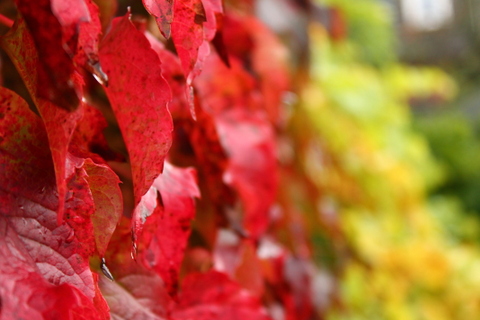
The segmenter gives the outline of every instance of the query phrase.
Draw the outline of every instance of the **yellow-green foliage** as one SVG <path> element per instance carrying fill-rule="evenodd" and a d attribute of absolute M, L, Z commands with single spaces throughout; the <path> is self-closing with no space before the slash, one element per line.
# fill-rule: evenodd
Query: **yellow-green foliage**
<path fill-rule="evenodd" d="M 305 170 L 324 196 L 338 203 L 338 213 L 342 228 L 353 255 L 345 262 L 341 284 L 341 296 L 345 307 L 330 312 L 329 319 L 380 319 L 405 320 L 480 319 L 480 252 L 473 240 L 480 229 L 476 219 L 463 220 L 460 207 L 448 199 L 440 199 L 428 204 L 426 193 L 428 187 L 443 179 L 443 171 L 433 158 L 424 139 L 413 131 L 407 97 L 414 96 L 442 95 L 447 100 L 455 94 L 455 85 L 447 75 L 436 69 L 415 69 L 398 64 L 391 64 L 380 69 L 361 62 L 351 44 L 331 44 L 323 29 L 319 27 L 311 31 L 313 46 L 313 69 L 311 82 L 301 94 L 301 101 L 297 116 L 309 122 L 313 132 L 303 157 Z M 313 150 L 320 146 L 321 152 Z"/>

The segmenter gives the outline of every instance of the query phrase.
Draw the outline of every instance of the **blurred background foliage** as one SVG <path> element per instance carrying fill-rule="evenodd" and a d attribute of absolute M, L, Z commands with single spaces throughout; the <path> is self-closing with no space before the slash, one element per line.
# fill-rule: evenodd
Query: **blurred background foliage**
<path fill-rule="evenodd" d="M 480 254 L 479 239 L 480 197 L 478 193 L 480 185 L 480 119 L 472 101 L 467 109 L 461 101 L 476 90 L 471 73 L 455 70 L 452 65 L 467 65 L 465 58 L 456 64 L 419 63 L 399 54 L 402 28 L 396 18 L 394 1 L 356 0 L 325 0 L 319 4 L 338 10 L 336 25 L 342 32 L 332 33 L 331 23 L 314 23 L 309 32 L 311 44 L 311 64 L 310 80 L 299 95 L 299 106 L 292 118 L 290 130 L 299 142 L 296 152 L 299 167 L 318 190 L 317 208 L 322 230 L 311 231 L 317 262 L 331 278 L 339 278 L 338 300 L 331 299 L 325 319 L 413 319 L 480 319 Z M 325 286 L 327 281 L 318 278 L 318 286 Z"/>

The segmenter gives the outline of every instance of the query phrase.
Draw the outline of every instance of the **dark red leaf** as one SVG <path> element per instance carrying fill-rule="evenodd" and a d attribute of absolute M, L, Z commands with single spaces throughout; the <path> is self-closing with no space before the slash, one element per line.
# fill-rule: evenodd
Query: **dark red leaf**
<path fill-rule="evenodd" d="M 256 90 L 256 82 L 248 73 L 241 68 L 238 61 L 232 60 L 232 68 L 227 68 L 218 57 L 213 54 L 206 61 L 204 71 L 196 81 L 196 85 L 203 109 L 213 117 L 220 142 L 230 162 L 223 175 L 223 181 L 237 191 L 241 199 L 244 211 L 243 224 L 252 237 L 257 238 L 266 230 L 269 222 L 269 211 L 275 199 L 277 186 L 277 180 L 274 131 L 263 108 L 260 92 Z"/>
<path fill-rule="evenodd" d="M 47 282 L 42 276 L 42 272 L 32 259 L 22 240 L 10 225 L 7 218 L 0 214 L 0 285 L 1 313 L 2 319 L 64 319 L 69 320 L 109 319 L 108 307 L 104 301 L 88 297 L 77 288 L 67 283 L 56 285 Z"/>
<path fill-rule="evenodd" d="M 112 282 L 103 276 L 100 282 L 100 288 L 111 309 L 112 316 L 127 320 L 132 319 L 162 319 L 168 312 L 171 301 L 166 289 L 163 281 L 160 276 L 146 267 L 140 259 L 136 260 L 132 259 L 132 254 L 131 231 L 129 219 L 123 217 L 119 226 L 115 231 L 107 252 L 106 261 L 116 281 Z M 139 242 L 140 247 L 145 244 Z"/>
<path fill-rule="evenodd" d="M 67 52 L 65 48 L 76 48 L 77 36 L 72 29 L 80 20 L 88 17 L 88 11 L 82 0 L 75 0 L 84 6 L 68 4 L 69 8 L 74 10 L 67 11 L 65 5 L 67 5 L 66 1 L 56 1 L 52 3 L 48 0 L 16 0 L 17 7 L 24 18 L 36 50 L 42 59 L 36 61 L 35 67 L 37 80 L 35 84 L 35 90 L 39 97 L 49 100 L 59 107 L 69 111 L 77 109 L 80 103 L 81 95 L 81 88 L 74 80 L 75 67 L 72 59 L 74 52 Z M 61 22 L 68 24 L 65 38 Z M 56 13 L 61 17 L 60 23 Z M 71 44 L 66 43 L 67 39 Z"/>
<path fill-rule="evenodd" d="M 195 198 L 200 196 L 196 180 L 196 172 L 192 169 L 183 169 L 175 167 L 166 162 L 164 173 L 155 180 L 154 187 L 160 194 L 163 206 L 163 210 L 159 210 L 151 217 L 149 223 L 154 225 L 154 229 L 152 237 L 147 248 L 142 254 L 145 265 L 154 270 L 162 277 L 169 292 L 172 296 L 176 294 L 180 266 L 182 262 L 188 239 L 191 229 L 190 225 L 195 215 Z"/>
<path fill-rule="evenodd" d="M 172 23 L 172 38 L 183 68 L 184 73 L 187 80 L 187 84 L 191 85 L 193 80 L 199 73 L 201 69 L 201 63 L 209 53 L 209 45 L 204 40 L 203 24 L 206 20 L 204 8 L 201 0 L 187 0 L 183 1 L 175 1 L 174 6 L 174 19 Z"/>
<path fill-rule="evenodd" d="M 117 279 L 114 283 L 104 277 L 100 279 L 100 287 L 105 298 L 110 308 L 110 312 L 113 319 L 124 320 L 157 320 L 166 319 L 162 316 L 166 313 L 166 308 L 168 305 L 168 296 L 164 288 L 161 278 L 153 274 L 131 274 L 123 278 Z"/>
<path fill-rule="evenodd" d="M 31 308 L 47 315 L 55 315 L 57 311 L 67 319 L 75 318 L 72 313 L 85 311 L 86 317 L 100 318 L 99 314 L 105 314 L 104 310 L 97 314 L 94 310 L 93 303 L 97 304 L 102 309 L 101 300 L 97 296 L 96 279 L 89 266 L 89 257 L 95 249 L 90 215 L 93 214 L 93 202 L 81 171 L 73 165 L 76 160 L 72 158 L 73 175 L 68 178 L 69 198 L 66 203 L 67 221 L 58 226 L 55 210 L 58 205 L 58 198 L 55 191 L 55 177 L 46 134 L 40 119 L 28 109 L 26 102 L 3 87 L 0 91 L 0 131 L 2 135 L 0 142 L 0 180 L 2 184 L 0 191 L 0 216 L 2 227 L 0 232 L 7 243 L 13 244 L 8 250 L 20 253 L 12 255 L 23 261 L 28 274 L 32 274 L 39 288 L 46 287 L 44 295 L 38 295 L 36 291 L 33 299 L 29 283 L 25 288 L 25 298 L 31 301 L 21 301 L 22 306 L 27 309 Z M 3 263 L 0 273 L 9 268 L 16 268 L 17 259 L 0 259 Z M 58 311 L 54 309 L 55 300 L 65 305 L 58 307 Z M 0 279 L 10 278 L 1 275 Z M 14 292 L 8 292 L 12 297 Z"/>
<path fill-rule="evenodd" d="M 160 30 L 166 39 L 170 38 L 171 32 L 171 26 L 173 19 L 173 14 L 174 0 L 143 0 L 143 3 L 148 12 L 154 16 L 156 20 Z"/>
<path fill-rule="evenodd" d="M 203 24 L 205 36 L 206 40 L 212 41 L 216 34 L 217 30 L 221 29 L 223 17 L 223 9 L 222 0 L 202 0 L 203 5 L 205 10 L 206 20 Z"/>
<path fill-rule="evenodd" d="M 242 201 L 244 212 L 243 225 L 249 233 L 255 239 L 265 232 L 269 222 L 269 211 L 275 200 L 277 185 L 276 165 L 274 136 L 272 128 L 264 113 L 238 109 L 223 113 L 217 117 L 217 127 L 222 145 L 225 149 L 230 160 L 230 164 L 223 177 L 225 183 L 233 187 L 239 194 Z"/>
<path fill-rule="evenodd" d="M 178 57 L 171 52 L 167 50 L 163 44 L 148 32 L 145 34 L 151 45 L 153 50 L 157 53 L 162 64 L 162 74 L 170 86 L 172 93 L 172 100 L 169 104 L 168 107 L 173 119 L 187 119 L 191 117 L 190 107 L 185 94 L 186 90 L 186 79 L 183 73 L 181 63 Z"/>
<path fill-rule="evenodd" d="M 270 318 L 262 307 L 259 299 L 240 287 L 238 284 L 229 279 L 227 275 L 216 271 L 211 271 L 203 274 L 199 273 L 191 274 L 184 279 L 181 293 L 179 297 L 179 303 L 172 313 L 172 319 L 179 320 L 185 320 L 189 319 L 202 320 L 228 319 L 237 320 L 243 319 L 268 320 Z"/>
<path fill-rule="evenodd" d="M 86 180 L 91 191 L 95 207 L 95 211 L 92 217 L 94 235 L 97 251 L 103 257 L 110 239 L 116 227 L 123 212 L 122 201 L 122 195 L 118 185 L 120 181 L 118 177 L 108 166 L 97 164 L 87 158 L 83 164 L 83 166 L 87 175 Z"/>
<path fill-rule="evenodd" d="M 166 104 L 171 98 L 170 88 L 162 76 L 158 55 L 152 50 L 148 41 L 142 33 L 135 28 L 128 15 L 114 20 L 112 29 L 101 44 L 100 53 L 101 65 L 110 80 L 106 91 L 121 130 L 129 154 L 134 186 L 135 204 L 139 204 L 142 198 L 149 189 L 155 179 L 162 171 L 165 157 L 171 145 L 173 125 L 171 117 Z M 136 208 L 133 221 L 135 232 L 140 227 L 148 214 Z"/>
<path fill-rule="evenodd" d="M 99 15 L 99 10 L 95 3 L 91 0 L 82 0 L 88 8 L 89 18 L 88 20 L 80 21 L 78 29 L 78 41 L 75 58 L 75 63 L 79 66 L 84 66 L 90 69 L 96 76 L 101 78 L 100 70 L 98 70 L 99 66 L 98 55 L 98 48 L 101 32 L 101 27 Z M 74 5 L 66 1 L 61 1 L 71 6 Z"/>
<path fill-rule="evenodd" d="M 83 111 L 82 106 L 72 113 L 58 108 L 48 100 L 41 98 L 37 92 L 38 84 L 42 82 L 41 77 L 37 78 L 36 74 L 40 53 L 36 51 L 32 38 L 27 29 L 23 19 L 19 18 L 16 22 L 14 26 L 1 40 L 2 46 L 11 58 L 23 80 L 44 122 L 47 132 L 56 175 L 56 183 L 60 200 L 56 209 L 58 213 L 58 224 L 62 222 L 63 218 L 66 192 L 67 194 L 66 178 L 71 172 L 67 174 L 67 166 L 66 166 L 68 146 L 77 122 L 82 116 Z"/>

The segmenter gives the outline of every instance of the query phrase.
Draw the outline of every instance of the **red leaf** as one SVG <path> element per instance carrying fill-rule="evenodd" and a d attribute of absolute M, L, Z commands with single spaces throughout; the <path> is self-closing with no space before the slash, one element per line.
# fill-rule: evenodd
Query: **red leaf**
<path fill-rule="evenodd" d="M 149 189 L 155 179 L 162 171 L 165 157 L 171 145 L 173 125 L 171 117 L 166 105 L 171 98 L 170 90 L 161 73 L 160 62 L 156 53 L 152 50 L 148 41 L 143 34 L 134 27 L 128 15 L 114 20 L 112 29 L 101 44 L 100 53 L 101 64 L 109 79 L 109 84 L 106 91 L 124 138 L 129 154 L 134 186 L 135 204 L 139 204 L 141 199 Z M 146 217 L 138 207 L 134 214 L 133 222 L 135 233 Z"/>
<path fill-rule="evenodd" d="M 260 301 L 257 297 L 250 295 L 246 290 L 242 290 L 238 284 L 229 279 L 227 275 L 216 271 L 211 271 L 204 274 L 198 273 L 191 274 L 184 279 L 178 305 L 172 313 L 172 319 L 179 320 L 185 320 L 189 319 L 202 320 L 228 319 L 237 320 L 243 319 L 268 320 L 270 318 L 262 307 Z"/>
<path fill-rule="evenodd" d="M 165 288 L 164 283 L 160 276 L 146 267 L 140 259 L 136 261 L 131 258 L 131 232 L 129 219 L 123 217 L 119 226 L 115 231 L 110 244 L 107 253 L 106 261 L 110 270 L 115 278 L 115 283 L 103 277 L 100 282 L 100 287 L 110 307 L 112 315 L 121 319 L 160 319 L 167 314 L 171 300 Z M 143 242 L 139 243 L 143 246 Z"/>
<path fill-rule="evenodd" d="M 284 95 L 290 88 L 288 62 L 289 57 L 288 52 L 284 45 L 279 41 L 278 37 L 256 18 L 251 16 L 243 17 L 239 17 L 232 14 L 225 16 L 224 21 L 225 43 L 230 53 L 238 57 L 245 63 L 251 64 L 256 77 L 258 79 L 264 99 L 264 107 L 268 114 L 271 122 L 276 125 L 282 120 L 282 115 L 280 107 L 282 106 Z"/>
<path fill-rule="evenodd" d="M 23 242 L 9 224 L 8 219 L 0 214 L 0 287 L 1 313 L 2 319 L 79 319 L 109 319 L 108 308 L 105 302 L 101 303 L 95 303 L 80 290 L 73 286 L 66 283 L 55 285 L 48 282 L 42 277 L 41 272 L 30 256 Z"/>
<path fill-rule="evenodd" d="M 184 254 L 187 245 L 187 241 L 191 231 L 190 224 L 195 214 L 195 202 L 194 198 L 200 196 L 196 181 L 196 172 L 192 169 L 181 169 L 173 166 L 166 162 L 164 173 L 155 180 L 154 187 L 160 194 L 163 206 L 163 210 L 157 210 L 148 223 L 153 224 L 154 228 L 152 237 L 147 249 L 142 254 L 145 265 L 154 270 L 163 278 L 167 289 L 172 296 L 176 294 L 179 271 Z"/>
<path fill-rule="evenodd" d="M 80 22 L 78 32 L 78 44 L 76 50 L 75 61 L 77 65 L 88 67 L 97 77 L 101 77 L 101 76 L 98 64 L 98 48 L 101 32 L 101 27 L 99 15 L 99 10 L 95 3 L 91 0 L 81 0 L 86 2 L 85 3 L 88 8 L 89 19 Z M 73 5 L 65 0 L 61 2 L 67 3 L 70 7 Z"/>
<path fill-rule="evenodd" d="M 55 178 L 44 127 L 40 121 L 28 108 L 26 102 L 3 87 L 0 91 L 0 131 L 2 135 L 0 142 L 0 180 L 2 184 L 0 191 L 0 215 L 3 238 L 19 239 L 6 242 L 16 244 L 8 250 L 20 250 L 23 261 L 29 261 L 28 273 L 36 273 L 32 277 L 42 286 L 48 289 L 44 296 L 36 296 L 41 301 L 47 299 L 53 302 L 57 299 L 66 305 L 59 307 L 59 312 L 66 315 L 70 314 L 66 306 L 74 312 L 103 301 L 97 298 L 96 279 L 90 270 L 88 258 L 94 249 L 94 244 L 90 239 L 91 223 L 88 216 L 92 214 L 93 203 L 81 174 L 75 175 L 69 178 L 70 196 L 66 206 L 67 210 L 71 214 L 66 223 L 57 226 L 55 209 L 59 203 L 55 191 Z M 58 312 L 50 308 L 45 310 L 43 305 L 39 302 L 29 306 L 41 312 Z M 4 265 L 15 268 L 16 260 L 10 258 L 1 260 Z M 85 313 L 96 318 L 94 311 Z M 30 294 L 26 288 L 27 299 Z M 27 300 L 23 305 L 28 306 Z M 1 271 L 7 268 L 2 266 Z M 74 317 L 70 315 L 66 319 Z"/>
<path fill-rule="evenodd" d="M 56 209 L 58 213 L 58 223 L 62 223 L 67 188 L 65 178 L 72 173 L 67 171 L 67 166 L 66 166 L 68 146 L 77 122 L 82 117 L 83 109 L 79 108 L 73 112 L 69 112 L 58 108 L 49 101 L 40 97 L 37 91 L 38 85 L 42 81 L 41 77 L 36 78 L 36 71 L 41 71 L 37 68 L 39 61 L 39 54 L 36 50 L 31 36 L 26 28 L 24 21 L 20 18 L 4 37 L 1 38 L 2 46 L 11 58 L 23 80 L 38 110 L 42 117 L 47 131 L 50 147 L 55 168 L 56 179 L 56 183 L 60 200 Z"/>
<path fill-rule="evenodd" d="M 223 15 L 223 9 L 222 0 L 202 0 L 203 5 L 205 10 L 206 20 L 203 24 L 205 36 L 206 40 L 211 41 L 214 39 L 216 32 L 220 29 L 222 25 Z"/>
<path fill-rule="evenodd" d="M 143 0 L 143 3 L 148 12 L 154 16 L 161 32 L 167 39 L 170 38 L 171 32 L 171 26 L 173 19 L 173 14 L 174 0 Z"/>
<path fill-rule="evenodd" d="M 78 10 L 72 10 L 72 14 L 66 15 L 61 5 L 67 2 L 59 1 L 55 1 L 55 5 L 52 6 L 50 0 L 38 0 L 33 1 L 25 0 L 17 0 L 16 3 L 18 9 L 24 18 L 32 37 L 33 43 L 39 55 L 42 59 L 36 61 L 35 70 L 37 70 L 38 81 L 35 84 L 35 89 L 39 97 L 49 100 L 59 107 L 69 111 L 77 109 L 80 103 L 81 95 L 81 90 L 78 84 L 73 80 L 75 69 L 70 53 L 65 50 L 67 47 L 76 47 L 77 40 L 74 34 L 68 34 L 67 39 L 73 42 L 71 46 L 65 42 L 62 25 L 55 15 L 52 9 L 56 9 L 63 17 L 62 22 L 76 25 L 80 19 L 85 18 L 84 14 L 88 14 L 85 5 L 82 13 L 82 6 L 68 6 Z M 21 42 L 16 45 L 22 45 Z"/>
<path fill-rule="evenodd" d="M 225 149 L 230 159 L 230 164 L 223 177 L 225 183 L 233 187 L 239 193 L 245 214 L 243 220 L 243 225 L 255 240 L 266 231 L 269 221 L 269 211 L 275 199 L 278 181 L 276 173 L 276 165 L 274 135 L 270 124 L 263 113 L 259 112 L 254 113 L 247 110 L 232 110 L 217 117 L 217 127 L 222 145 Z"/>
<path fill-rule="evenodd" d="M 94 236 L 97 250 L 100 256 L 104 256 L 107 246 L 123 212 L 121 191 L 118 185 L 120 181 L 118 177 L 108 166 L 96 164 L 89 159 L 86 159 L 83 166 L 87 175 L 86 179 L 90 188 L 95 206 L 95 211 L 92 217 Z"/>
<path fill-rule="evenodd" d="M 186 81 L 184 76 L 179 58 L 170 51 L 166 49 L 164 45 L 152 35 L 146 31 L 145 35 L 151 44 L 153 50 L 157 53 L 162 64 L 162 75 L 166 80 L 170 86 L 172 93 L 172 100 L 169 104 L 168 107 L 173 119 L 187 119 L 191 117 L 191 115 L 188 102 L 185 95 L 186 90 Z"/>
<path fill-rule="evenodd" d="M 201 63 L 209 53 L 209 47 L 207 42 L 204 42 L 204 34 L 202 25 L 206 18 L 204 8 L 201 0 L 186 0 L 184 1 L 175 1 L 174 6 L 174 19 L 172 23 L 172 38 L 183 68 L 184 73 L 187 80 L 187 85 L 191 85 L 194 78 L 200 73 L 201 65 L 196 66 L 197 60 Z"/>
<path fill-rule="evenodd" d="M 240 196 L 244 211 L 243 224 L 253 238 L 258 238 L 267 228 L 269 221 L 268 215 L 275 198 L 277 186 L 277 180 L 274 133 L 272 126 L 267 118 L 266 112 L 262 109 L 261 96 L 255 88 L 256 84 L 253 78 L 241 68 L 237 60 L 231 60 L 232 64 L 231 68 L 227 68 L 218 57 L 212 54 L 207 60 L 204 71 L 196 82 L 199 98 L 203 102 L 202 108 L 213 117 L 221 145 L 230 161 L 223 176 L 223 181 L 237 191 Z"/>
<path fill-rule="evenodd" d="M 161 320 L 166 313 L 166 308 L 168 305 L 168 296 L 165 290 L 161 279 L 153 274 L 131 274 L 113 282 L 103 277 L 100 279 L 100 286 L 103 294 L 110 307 L 110 312 L 113 319 L 124 320 Z"/>

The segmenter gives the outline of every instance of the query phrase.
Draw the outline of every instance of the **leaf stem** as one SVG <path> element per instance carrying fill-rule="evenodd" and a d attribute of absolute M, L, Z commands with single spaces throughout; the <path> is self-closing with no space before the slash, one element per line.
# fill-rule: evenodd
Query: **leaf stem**
<path fill-rule="evenodd" d="M 0 15 L 0 24 L 1 24 L 10 28 L 13 26 L 14 22 L 14 21 L 7 17 L 1 14 Z"/>

